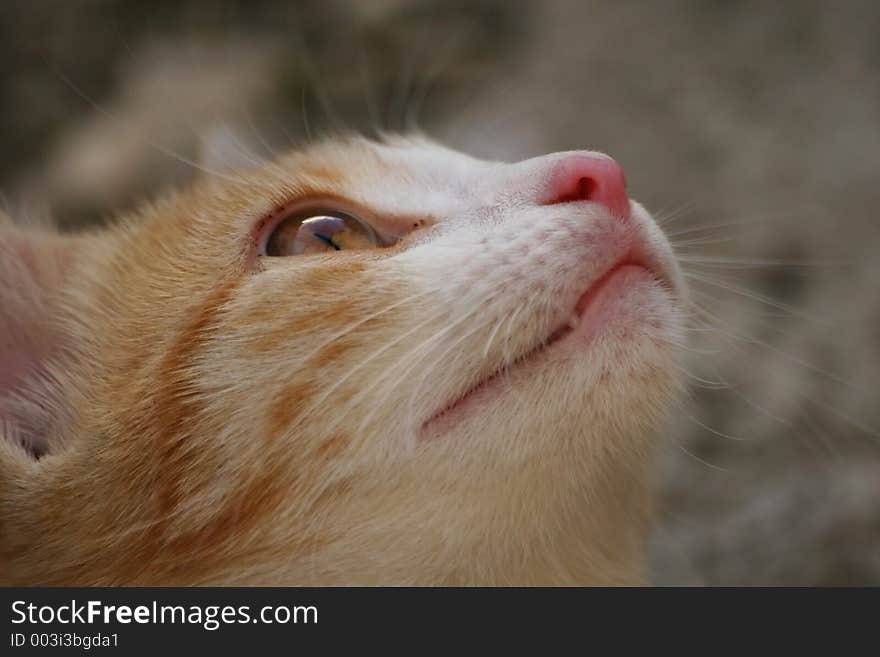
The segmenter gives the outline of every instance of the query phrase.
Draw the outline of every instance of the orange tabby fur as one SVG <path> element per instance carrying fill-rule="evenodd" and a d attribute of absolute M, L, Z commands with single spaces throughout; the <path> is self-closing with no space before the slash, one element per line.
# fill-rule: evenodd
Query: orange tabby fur
<path fill-rule="evenodd" d="M 585 348 L 520 368 L 503 369 L 546 337 L 567 310 L 556 306 L 579 285 L 566 262 L 590 262 L 595 246 L 576 254 L 568 230 L 616 240 L 618 229 L 588 207 L 536 206 L 545 158 L 512 165 L 481 162 L 418 139 L 375 143 L 354 139 L 320 144 L 252 172 L 209 177 L 189 191 L 171 195 L 99 233 L 64 237 L 0 225 L 2 328 L 14 329 L 28 348 L 7 346 L 8 353 L 29 353 L 30 370 L 10 375 L 0 423 L 0 584 L 50 585 L 257 584 L 628 584 L 641 582 L 643 540 L 650 509 L 650 467 L 655 435 L 676 393 L 681 284 L 671 252 L 646 212 L 636 207 L 634 220 L 668 275 L 668 286 L 637 280 L 626 307 Z M 256 249 L 262 221 L 294 202 L 314 198 L 354 205 L 405 237 L 392 248 L 304 257 L 263 258 Z M 424 438 L 421 423 L 501 366 L 506 393 L 436 437 Z"/>

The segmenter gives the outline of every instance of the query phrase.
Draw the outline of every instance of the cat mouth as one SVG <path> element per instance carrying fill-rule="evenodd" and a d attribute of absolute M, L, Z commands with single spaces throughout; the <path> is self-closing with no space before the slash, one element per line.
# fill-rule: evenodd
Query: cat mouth
<path fill-rule="evenodd" d="M 532 348 L 501 366 L 430 416 L 421 426 L 421 436 L 426 439 L 445 433 L 465 417 L 467 408 L 502 391 L 505 380 L 511 372 L 525 368 L 544 359 L 569 338 L 575 338 L 577 334 L 586 339 L 600 329 L 605 320 L 600 305 L 613 306 L 615 302 L 611 293 L 615 287 L 622 293 L 638 280 L 650 280 L 671 292 L 675 291 L 671 277 L 652 259 L 631 251 L 592 281 L 576 302 L 569 317 Z"/>

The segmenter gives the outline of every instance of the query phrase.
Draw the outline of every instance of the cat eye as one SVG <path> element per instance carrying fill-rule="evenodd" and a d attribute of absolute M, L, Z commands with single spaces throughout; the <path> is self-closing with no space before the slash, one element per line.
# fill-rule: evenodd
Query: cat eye
<path fill-rule="evenodd" d="M 383 244 L 374 229 L 354 216 L 338 211 L 312 212 L 294 215 L 283 220 L 275 228 L 266 242 L 265 255 L 275 257 L 312 254 L 345 250 L 374 248 Z"/>

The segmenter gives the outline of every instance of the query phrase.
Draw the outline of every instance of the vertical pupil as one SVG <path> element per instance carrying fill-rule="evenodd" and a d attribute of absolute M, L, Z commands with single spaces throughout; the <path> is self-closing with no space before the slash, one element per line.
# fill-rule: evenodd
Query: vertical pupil
<path fill-rule="evenodd" d="M 332 237 L 317 232 L 313 233 L 314 237 L 328 245 L 332 247 L 336 250 L 340 250 L 340 247 L 333 241 Z"/>
<path fill-rule="evenodd" d="M 295 252 L 302 253 L 314 250 L 316 241 L 323 246 L 339 250 L 339 245 L 335 243 L 334 236 L 348 230 L 344 220 L 340 217 L 320 216 L 304 220 L 301 224 L 295 238 Z"/>

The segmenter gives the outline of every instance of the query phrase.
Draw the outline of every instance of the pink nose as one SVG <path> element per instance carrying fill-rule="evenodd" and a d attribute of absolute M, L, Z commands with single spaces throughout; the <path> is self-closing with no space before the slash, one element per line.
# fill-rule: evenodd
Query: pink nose
<path fill-rule="evenodd" d="M 630 204 L 626 192 L 626 180 L 623 170 L 615 160 L 605 156 L 576 154 L 566 156 L 559 161 L 551 178 L 548 204 L 583 200 L 596 202 L 602 204 L 614 215 L 623 219 L 629 218 Z"/>

